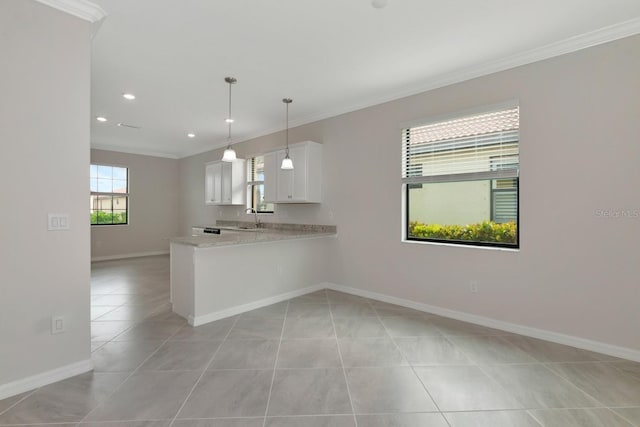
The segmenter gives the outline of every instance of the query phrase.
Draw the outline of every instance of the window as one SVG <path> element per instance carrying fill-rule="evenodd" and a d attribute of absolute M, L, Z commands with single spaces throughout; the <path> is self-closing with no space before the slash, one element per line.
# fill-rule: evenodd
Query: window
<path fill-rule="evenodd" d="M 264 156 L 257 156 L 252 158 L 247 162 L 248 170 L 248 181 L 247 204 L 247 209 L 253 209 L 258 213 L 274 213 L 274 203 L 266 203 L 264 200 Z"/>
<path fill-rule="evenodd" d="M 501 109 L 403 129 L 402 158 L 403 181 L 405 193 L 406 240 L 430 241 L 515 248 L 519 247 L 518 211 L 519 163 L 519 107 Z"/>
<path fill-rule="evenodd" d="M 90 211 L 91 225 L 119 225 L 128 224 L 129 195 L 128 180 L 128 168 L 104 165 L 90 164 Z"/>

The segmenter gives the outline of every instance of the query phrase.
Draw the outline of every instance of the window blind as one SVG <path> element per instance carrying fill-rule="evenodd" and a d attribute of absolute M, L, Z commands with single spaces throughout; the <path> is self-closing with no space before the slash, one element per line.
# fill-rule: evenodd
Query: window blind
<path fill-rule="evenodd" d="M 492 199 L 492 220 L 497 223 L 504 223 L 512 221 L 517 222 L 518 198 L 516 190 L 512 190 L 510 191 L 494 191 Z"/>
<path fill-rule="evenodd" d="M 262 184 L 264 182 L 260 174 L 263 170 L 263 161 L 261 157 L 252 157 L 248 163 L 249 164 L 248 177 L 247 183 L 249 186 Z"/>
<path fill-rule="evenodd" d="M 518 176 L 519 164 L 519 108 L 515 107 L 498 111 L 485 113 L 404 129 L 402 147 L 403 153 L 402 174 L 403 182 L 409 184 L 487 179 L 514 178 Z"/>

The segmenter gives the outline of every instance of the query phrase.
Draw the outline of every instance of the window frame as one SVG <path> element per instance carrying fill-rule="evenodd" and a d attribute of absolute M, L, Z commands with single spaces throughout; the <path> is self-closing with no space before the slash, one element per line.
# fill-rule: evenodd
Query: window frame
<path fill-rule="evenodd" d="M 269 214 L 275 214 L 275 203 L 265 203 L 268 205 L 272 205 L 274 210 L 258 210 L 255 206 L 259 206 L 254 197 L 254 187 L 262 185 L 264 191 L 264 180 L 254 180 L 253 172 L 255 159 L 259 157 L 263 157 L 263 165 L 264 163 L 264 154 L 257 154 L 247 159 L 247 197 L 246 210 L 252 209 L 252 213 L 246 212 L 252 215 L 255 213 L 260 215 Z"/>
<path fill-rule="evenodd" d="M 110 192 L 90 191 L 90 201 L 92 196 L 108 196 L 112 198 L 111 212 L 113 215 L 113 197 L 124 197 L 126 204 L 126 209 L 123 210 L 126 214 L 126 222 L 120 223 L 92 223 L 90 217 L 90 227 L 98 227 L 125 226 L 129 226 L 131 222 L 130 211 L 131 213 L 130 194 L 131 181 L 130 176 L 130 168 L 127 166 L 115 164 L 97 163 L 91 162 L 90 166 L 102 167 L 119 168 L 126 170 L 126 192 L 122 193 Z M 90 216 L 93 209 L 92 204 L 90 207 Z M 91 182 L 91 173 L 89 178 Z"/>
<path fill-rule="evenodd" d="M 459 247 L 475 247 L 485 249 L 491 249 L 519 251 L 521 243 L 520 235 L 520 162 L 518 154 L 518 166 L 516 176 L 507 179 L 514 179 L 515 187 L 507 191 L 516 191 L 516 244 L 476 241 L 410 237 L 410 190 L 414 188 L 417 183 L 411 182 L 402 182 L 402 209 L 403 215 L 402 234 L 402 242 L 412 243 L 431 244 Z M 401 123 L 400 127 L 402 134 L 402 159 L 403 169 L 406 156 L 404 140 L 406 130 L 411 128 L 429 125 L 472 116 L 485 114 L 513 108 L 519 108 L 519 103 L 516 99 L 505 103 L 476 108 L 463 111 L 436 116 L 428 119 Z M 454 174 L 450 176 L 459 175 L 462 179 L 457 180 L 453 179 L 449 180 L 426 182 L 420 184 L 426 184 L 450 182 L 476 181 L 489 180 L 490 206 L 491 216 L 489 220 L 493 221 L 493 181 L 506 178 L 496 177 L 485 177 L 479 176 L 473 180 L 461 174 Z M 521 140 L 519 130 L 521 125 L 518 125 L 518 152 Z"/>

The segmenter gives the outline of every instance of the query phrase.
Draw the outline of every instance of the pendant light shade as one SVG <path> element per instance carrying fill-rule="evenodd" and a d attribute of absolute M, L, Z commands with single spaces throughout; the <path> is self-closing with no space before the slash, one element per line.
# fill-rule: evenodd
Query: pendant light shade
<path fill-rule="evenodd" d="M 285 157 L 282 161 L 281 168 L 283 170 L 293 170 L 294 166 L 292 160 L 289 156 L 289 120 L 288 116 L 289 108 L 289 104 L 293 102 L 291 98 L 285 98 L 281 101 L 286 104 L 286 146 Z"/>
<path fill-rule="evenodd" d="M 228 113 L 227 120 L 225 120 L 228 125 L 228 131 L 227 146 L 222 157 L 222 161 L 228 162 L 232 162 L 236 160 L 236 151 L 232 148 L 231 129 L 231 125 L 233 121 L 231 114 L 231 91 L 232 85 L 238 81 L 232 77 L 226 77 L 224 82 L 227 82 L 229 86 Z"/>
<path fill-rule="evenodd" d="M 292 160 L 287 154 L 286 156 L 283 160 L 281 165 L 281 169 L 286 170 L 290 170 L 294 169 Z"/>
<path fill-rule="evenodd" d="M 225 149 L 223 154 L 222 161 L 228 162 L 232 162 L 236 160 L 237 159 L 235 150 L 229 146 Z"/>

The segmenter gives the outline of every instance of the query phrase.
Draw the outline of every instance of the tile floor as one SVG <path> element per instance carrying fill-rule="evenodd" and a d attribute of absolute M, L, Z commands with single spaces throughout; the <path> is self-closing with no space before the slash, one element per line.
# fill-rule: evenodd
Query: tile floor
<path fill-rule="evenodd" d="M 168 307 L 168 257 L 150 257 L 93 264 L 92 278 L 92 340 L 95 371 L 56 383 L 0 402 L 0 425 L 55 423 L 59 426 L 104 427 L 419 427 L 541 427 L 640 426 L 640 364 L 465 323 L 333 291 L 322 291 L 192 329 Z"/>

